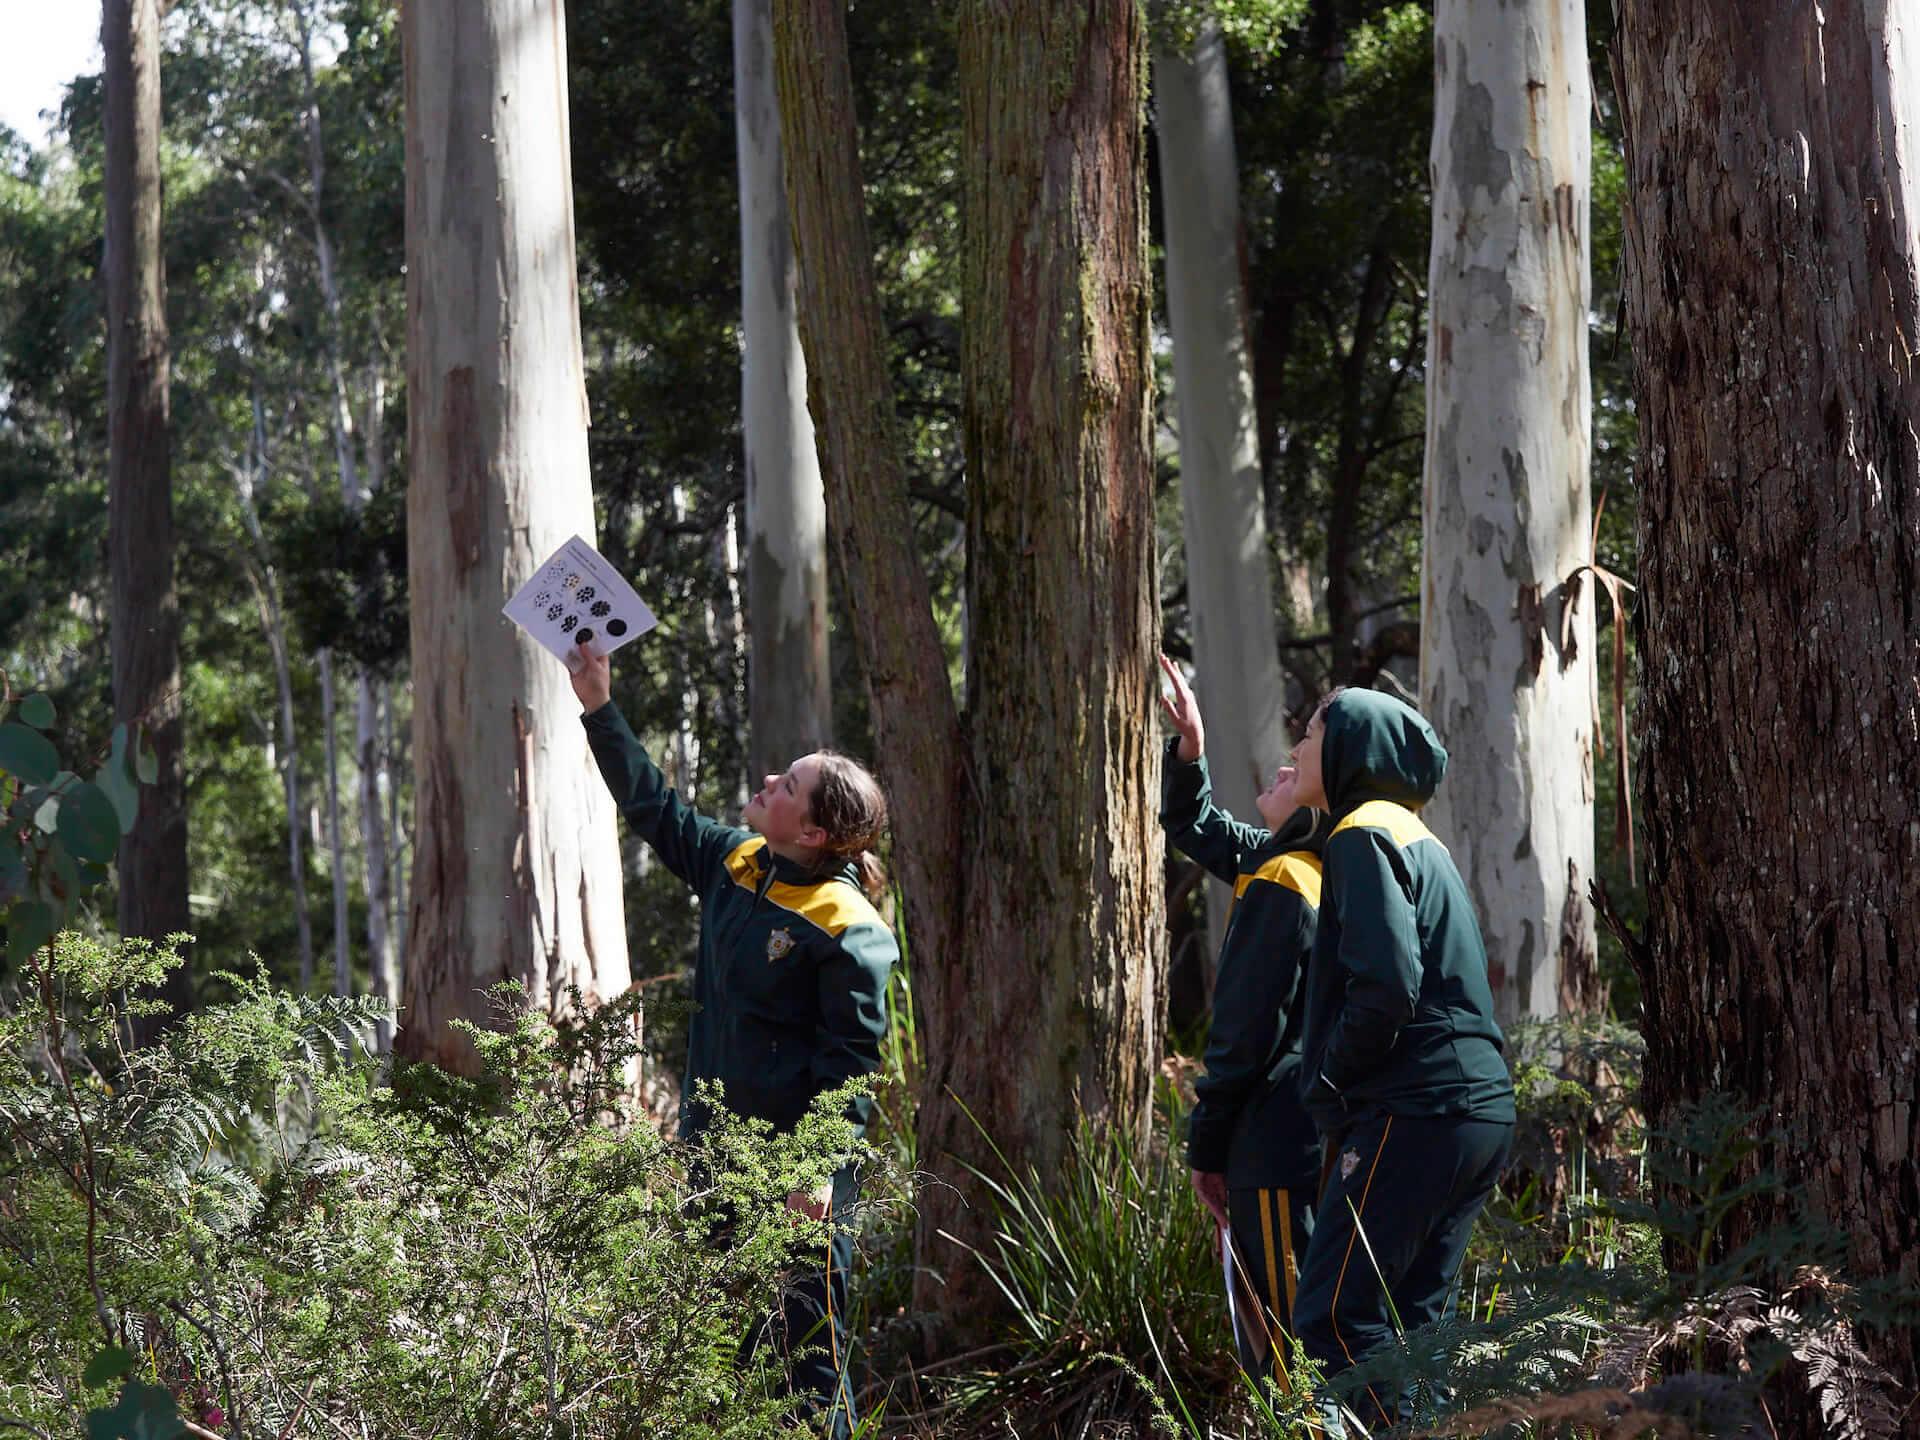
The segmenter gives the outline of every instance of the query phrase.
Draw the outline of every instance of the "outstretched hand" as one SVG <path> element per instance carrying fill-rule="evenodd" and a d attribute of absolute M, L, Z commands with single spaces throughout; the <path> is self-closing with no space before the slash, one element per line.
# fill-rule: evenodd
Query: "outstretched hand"
<path fill-rule="evenodd" d="M 1159 696 L 1160 706 L 1181 738 L 1177 753 L 1181 762 L 1192 763 L 1204 753 L 1204 726 L 1198 701 L 1178 667 L 1163 653 L 1157 658 L 1173 692 L 1170 698 L 1165 692 Z"/>
<path fill-rule="evenodd" d="M 570 677 L 573 689 L 583 708 L 583 713 L 591 714 L 610 702 L 610 663 L 606 654 L 595 649 L 590 642 L 583 640 L 578 645 L 569 662 Z"/>

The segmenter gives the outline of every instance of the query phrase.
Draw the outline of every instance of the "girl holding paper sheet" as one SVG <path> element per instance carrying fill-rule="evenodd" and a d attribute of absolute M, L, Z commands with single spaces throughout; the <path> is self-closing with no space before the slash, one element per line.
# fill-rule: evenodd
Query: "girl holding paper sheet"
<path fill-rule="evenodd" d="M 727 1110 L 790 1131 L 817 1096 L 878 1067 L 886 1022 L 885 987 L 899 948 L 874 906 L 884 881 L 873 853 L 887 822 L 884 796 L 870 772 L 846 757 L 825 751 L 798 758 L 782 775 L 770 775 L 745 810 L 745 830 L 699 815 L 667 783 L 611 700 L 608 657 L 583 642 L 570 668 L 589 742 L 606 783 L 630 826 L 701 900 L 702 916 L 680 1127 L 681 1139 L 697 1140 L 708 1118 L 693 1098 L 700 1081 L 719 1081 Z M 834 1437 L 849 1435 L 852 1400 L 843 1365 L 851 1230 L 832 1224 L 827 1269 L 791 1280 L 778 1311 L 748 1336 L 742 1358 L 768 1343 L 787 1353 L 792 1393 L 809 1396 Z M 850 1161 L 820 1191 L 789 1195 L 788 1206 L 816 1220 L 849 1214 L 858 1184 Z M 871 1103 L 861 1098 L 849 1109 L 857 1134 L 864 1133 Z"/>

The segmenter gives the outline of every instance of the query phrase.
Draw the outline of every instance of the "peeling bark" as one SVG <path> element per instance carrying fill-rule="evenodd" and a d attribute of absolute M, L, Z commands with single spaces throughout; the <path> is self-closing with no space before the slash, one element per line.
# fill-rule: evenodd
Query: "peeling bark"
<path fill-rule="evenodd" d="M 506 598 L 569 534 L 595 534 L 586 452 L 587 417 L 575 280 L 563 30 L 557 5 L 536 0 L 412 0 L 401 14 L 406 65 L 409 459 L 408 523 L 413 665 L 416 833 L 403 1024 L 396 1045 L 402 1054 L 470 1071 L 477 1056 L 447 1021 L 492 1019 L 480 989 L 517 980 L 536 1006 L 558 1014 L 567 1008 L 566 983 L 578 983 L 588 1004 L 620 994 L 629 984 L 613 806 L 590 761 L 565 669 L 499 613 Z"/>
<path fill-rule="evenodd" d="M 1493 10 L 1468 0 L 1440 0 L 1435 21 L 1434 217 L 1429 289 L 1427 458 L 1424 491 L 1421 687 L 1423 708 L 1451 752 L 1447 779 L 1429 810 L 1428 822 L 1451 851 L 1476 905 L 1499 1020 L 1551 1016 L 1568 993 L 1586 994 L 1593 969 L 1596 939 L 1586 893 L 1593 874 L 1593 599 L 1575 603 L 1590 550 L 1588 323 L 1589 93 L 1582 0 L 1525 0 Z"/>

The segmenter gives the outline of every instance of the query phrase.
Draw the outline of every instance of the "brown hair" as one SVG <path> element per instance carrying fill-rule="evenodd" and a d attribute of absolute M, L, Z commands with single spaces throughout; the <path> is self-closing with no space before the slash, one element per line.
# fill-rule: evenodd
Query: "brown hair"
<path fill-rule="evenodd" d="M 1335 685 L 1321 696 L 1308 719 L 1308 727 L 1315 718 L 1323 720 L 1332 702 L 1350 687 L 1344 685 Z"/>
<path fill-rule="evenodd" d="M 855 863 L 861 887 L 877 904 L 886 889 L 886 876 L 874 851 L 885 832 L 888 818 L 885 795 L 872 773 L 854 759 L 829 749 L 815 753 L 818 765 L 809 807 L 812 820 L 827 833 L 826 854 L 836 859 Z"/>

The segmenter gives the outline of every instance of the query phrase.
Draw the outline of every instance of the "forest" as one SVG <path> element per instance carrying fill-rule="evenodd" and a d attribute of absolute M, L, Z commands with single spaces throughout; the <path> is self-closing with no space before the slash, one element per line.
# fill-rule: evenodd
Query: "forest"
<path fill-rule="evenodd" d="M 1920 53 L 1920 0 L 926 0 L 102 0 L 100 70 L 70 77 L 47 141 L 0 131 L 0 1437 L 467 1437 L 1774 1436 L 1920 1439 Z M 1321 1228 L 1341 1197 L 1356 1235 L 1338 1274 L 1386 1295 L 1387 1338 L 1330 1362 L 1289 1327 L 1321 1260 L 1305 1234 L 1255 1281 L 1199 1160 L 1248 982 L 1231 963 L 1257 893 L 1179 830 L 1188 686 L 1205 713 L 1203 787 L 1256 854 L 1349 696 L 1437 737 L 1445 780 L 1399 813 L 1444 865 L 1470 910 L 1514 1118 L 1498 1179 L 1467 1211 L 1428 1316 L 1396 1313 L 1401 1281 L 1345 1136 L 1314 1150 Z M 884 883 L 819 920 L 782 848 L 777 792 L 829 748 L 869 766 L 885 794 Z M 570 536 L 596 548 L 660 622 L 610 657 L 610 703 L 501 611 Z M 807 917 L 865 1007 L 759 1038 L 799 921 L 726 957 L 736 891 Z M 1281 1055 L 1329 962 L 1310 934 L 1294 1002 L 1262 1005 L 1260 1071 Z M 1354 933 L 1324 805 L 1305 900 Z M 786 1072 L 814 1067 L 791 1114 L 716 1104 Z M 1439 1177 L 1392 1172 L 1381 1204 L 1419 1210 Z M 813 1280 L 812 1328 L 789 1346 L 771 1326 Z"/>

